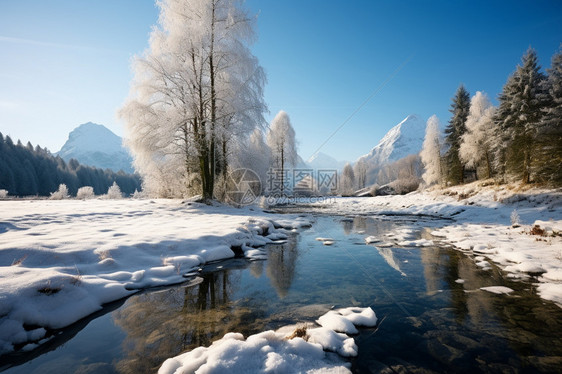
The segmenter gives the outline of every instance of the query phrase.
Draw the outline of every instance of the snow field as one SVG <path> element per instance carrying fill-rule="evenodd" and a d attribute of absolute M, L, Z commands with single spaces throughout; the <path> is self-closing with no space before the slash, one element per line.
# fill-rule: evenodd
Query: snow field
<path fill-rule="evenodd" d="M 0 354 L 12 351 L 16 348 L 32 349 L 32 344 L 41 343 L 49 330 L 65 327 L 98 310 L 105 304 L 127 296 L 143 288 L 181 283 L 196 275 L 199 268 L 209 262 L 234 257 L 233 248 L 250 259 L 263 258 L 264 252 L 260 247 L 272 242 L 280 242 L 287 238 L 287 230 L 310 226 L 311 219 L 304 217 L 267 215 L 253 208 L 239 209 L 170 200 L 36 200 L 32 201 L 6 201 L 0 203 Z"/>
<path fill-rule="evenodd" d="M 303 329 L 293 325 L 284 327 L 275 331 L 267 331 L 252 335 L 245 339 L 242 334 L 230 332 L 208 347 L 201 347 L 166 360 L 157 372 L 161 374 L 200 373 L 221 373 L 225 372 L 242 373 L 349 373 L 350 364 L 334 356 L 331 351 L 343 357 L 352 357 L 357 355 L 357 347 L 353 338 L 345 334 L 356 334 L 358 331 L 355 326 L 376 326 L 377 318 L 372 308 L 360 308 L 354 307 L 330 311 L 318 319 L 319 327 L 310 324 L 306 324 L 306 331 L 301 338 L 292 333 L 297 329 Z"/>

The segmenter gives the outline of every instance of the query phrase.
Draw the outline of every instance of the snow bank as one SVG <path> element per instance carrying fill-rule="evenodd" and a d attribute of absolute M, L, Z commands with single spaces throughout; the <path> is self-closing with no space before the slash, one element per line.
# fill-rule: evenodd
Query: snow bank
<path fill-rule="evenodd" d="M 259 372 L 270 373 L 349 373 L 350 364 L 336 357 L 328 352 L 334 352 L 343 357 L 352 357 L 357 355 L 357 347 L 352 337 L 325 326 L 312 329 L 309 325 L 302 337 L 295 337 L 288 335 L 286 331 L 295 331 L 293 326 L 284 327 L 276 331 L 268 331 L 252 335 L 245 339 L 241 333 L 229 333 L 209 347 L 200 347 L 165 361 L 158 371 L 159 374 L 202 373 L 221 373 L 225 372 L 240 373 L 254 373 Z M 327 319 L 331 320 L 336 315 L 351 324 L 355 332 L 354 322 L 357 326 L 375 326 L 377 320 L 374 311 L 370 308 L 349 308 L 329 312 L 325 315 L 320 317 L 319 321 Z"/>
<path fill-rule="evenodd" d="M 489 181 L 480 181 L 465 185 L 453 187 L 443 190 L 439 189 L 420 191 L 401 196 L 385 196 L 357 198 L 335 198 L 328 202 L 318 202 L 310 205 L 311 210 L 317 208 L 323 213 L 344 215 L 349 214 L 398 216 L 409 215 L 447 219 L 448 221 L 431 232 L 433 238 L 416 239 L 413 235 L 414 229 L 403 229 L 387 235 L 377 247 L 391 246 L 414 247 L 432 246 L 436 243 L 451 245 L 455 248 L 475 255 L 475 263 L 484 270 L 492 269 L 492 263 L 506 271 L 511 278 L 525 278 L 534 277 L 538 283 L 537 291 L 542 298 L 553 301 L 562 307 L 562 190 L 532 189 L 522 190 L 520 186 L 502 186 L 490 185 Z M 512 213 L 517 211 L 518 225 L 512 226 Z M 376 238 L 366 237 L 366 243 L 375 242 Z"/>
<path fill-rule="evenodd" d="M 26 343 L 37 343 L 49 335 L 49 330 L 65 327 L 98 310 L 105 304 L 127 296 L 143 288 L 181 283 L 196 275 L 199 268 L 208 262 L 234 257 L 235 251 L 249 258 L 264 258 L 263 245 L 287 239 L 287 230 L 309 226 L 312 219 L 304 217 L 268 215 L 254 208 L 237 209 L 221 206 L 210 206 L 173 200 L 70 200 L 52 201 L 46 200 L 0 202 L 0 354 L 14 350 L 14 345 L 21 347 Z"/>

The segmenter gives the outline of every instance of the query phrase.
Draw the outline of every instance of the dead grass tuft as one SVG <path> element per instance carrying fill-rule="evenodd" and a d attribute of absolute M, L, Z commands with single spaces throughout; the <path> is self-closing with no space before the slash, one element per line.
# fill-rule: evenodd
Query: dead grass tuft
<path fill-rule="evenodd" d="M 306 340 L 307 332 L 307 326 L 305 325 L 301 325 L 303 326 L 298 326 L 292 334 L 286 337 L 288 338 L 285 339 L 289 340 L 293 339 L 297 337 L 302 338 Z"/>

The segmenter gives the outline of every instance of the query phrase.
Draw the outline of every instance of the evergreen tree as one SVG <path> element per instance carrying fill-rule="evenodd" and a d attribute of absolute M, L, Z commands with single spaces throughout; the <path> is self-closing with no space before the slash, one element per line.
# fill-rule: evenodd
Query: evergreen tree
<path fill-rule="evenodd" d="M 537 145 L 533 160 L 537 166 L 536 172 L 538 180 L 558 186 L 562 185 L 562 48 L 552 57 L 551 68 L 547 70 L 548 76 L 545 82 L 546 98 L 546 104 L 543 110 L 543 116 L 537 136 Z"/>
<path fill-rule="evenodd" d="M 497 157 L 500 162 L 500 167 L 508 179 L 518 179 L 525 183 L 530 183 L 533 166 L 533 161 L 536 157 L 536 139 L 542 115 L 542 109 L 545 104 L 545 75 L 541 74 L 536 52 L 530 47 L 522 58 L 521 65 L 517 66 L 516 70 L 508 79 L 499 98 L 500 103 L 496 117 L 496 122 L 499 127 L 503 140 L 499 145 L 497 151 Z"/>
<path fill-rule="evenodd" d="M 459 150 L 462 136 L 466 131 L 466 123 L 470 107 L 470 97 L 468 92 L 462 84 L 461 84 L 457 90 L 453 100 L 450 111 L 452 115 L 448 125 L 445 130 L 445 143 L 448 149 L 445 155 L 447 178 L 452 184 L 462 184 L 464 180 L 464 166 L 459 156 Z"/>

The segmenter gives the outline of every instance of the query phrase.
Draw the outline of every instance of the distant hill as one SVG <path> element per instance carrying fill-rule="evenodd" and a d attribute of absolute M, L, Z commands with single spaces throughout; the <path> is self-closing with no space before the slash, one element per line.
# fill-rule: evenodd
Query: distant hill
<path fill-rule="evenodd" d="M 104 126 L 90 122 L 88 122 L 77 127 L 70 133 L 68 139 L 59 152 L 55 153 L 66 161 L 74 158 L 82 164 L 103 169 L 110 169 L 116 172 L 121 170 L 127 173 L 133 173 L 132 158 L 122 144 L 122 138 L 118 136 Z"/>
<path fill-rule="evenodd" d="M 332 157 L 322 152 L 318 152 L 318 153 L 314 155 L 311 159 L 307 161 L 307 165 L 311 168 L 316 170 L 327 169 L 336 169 L 340 171 L 342 170 L 346 163 L 346 161 L 339 161 Z"/>

